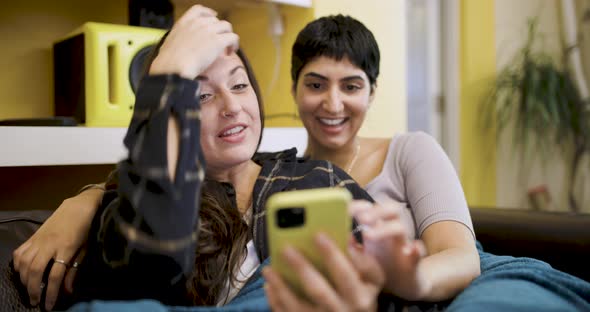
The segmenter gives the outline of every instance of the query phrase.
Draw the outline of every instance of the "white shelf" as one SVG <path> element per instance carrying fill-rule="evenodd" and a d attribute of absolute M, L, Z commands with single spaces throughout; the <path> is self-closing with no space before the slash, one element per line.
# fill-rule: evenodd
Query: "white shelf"
<path fill-rule="evenodd" d="M 175 8 L 175 14 L 177 18 L 189 8 L 193 5 L 198 4 L 211 8 L 222 14 L 222 15 L 235 8 L 244 7 L 244 6 L 261 5 L 268 3 L 274 3 L 284 5 L 288 5 L 306 8 L 312 8 L 312 0 L 171 0 Z"/>
<path fill-rule="evenodd" d="M 308 8 L 312 7 L 312 0 L 265 0 L 265 2 L 269 2 L 281 4 L 290 5 L 301 7 Z"/>
<path fill-rule="evenodd" d="M 76 127 L 0 127 L 0 167 L 34 166 L 73 165 L 102 164 L 114 164 L 126 156 L 126 150 L 122 142 L 126 132 L 126 128 L 98 128 Z M 304 128 L 266 128 L 263 133 L 260 151 L 277 151 L 296 146 L 300 155 L 302 155 L 307 143 L 307 135 Z"/>

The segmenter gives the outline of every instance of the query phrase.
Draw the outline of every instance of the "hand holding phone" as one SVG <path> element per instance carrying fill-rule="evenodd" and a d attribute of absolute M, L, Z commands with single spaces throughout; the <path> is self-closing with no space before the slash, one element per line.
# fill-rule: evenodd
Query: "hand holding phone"
<path fill-rule="evenodd" d="M 315 189 L 290 191 L 274 194 L 269 198 L 266 205 L 267 217 L 267 230 L 271 260 L 271 265 L 284 279 L 298 295 L 305 297 L 298 277 L 283 259 L 281 252 L 287 245 L 291 246 L 301 253 L 329 280 L 328 271 L 316 247 L 314 240 L 315 235 L 322 232 L 332 239 L 343 253 L 347 254 L 347 246 L 350 235 L 352 219 L 348 212 L 348 205 L 353 196 L 344 188 L 319 188 Z"/>

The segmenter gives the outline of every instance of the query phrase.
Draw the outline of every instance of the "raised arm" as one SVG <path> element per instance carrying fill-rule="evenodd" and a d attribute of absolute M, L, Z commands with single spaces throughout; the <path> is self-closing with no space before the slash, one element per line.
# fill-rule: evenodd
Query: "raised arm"
<path fill-rule="evenodd" d="M 238 39 L 228 22 L 217 19 L 214 11 L 197 5 L 191 8 L 179 19 L 166 38 L 150 68 L 149 76 L 143 79 L 138 91 L 132 120 L 124 141 L 129 153 L 128 158 L 119 164 L 117 193 L 95 220 L 91 232 L 97 232 L 96 240 L 89 240 L 87 257 L 88 266 L 81 267 L 75 284 L 78 300 L 101 299 L 129 299 L 150 298 L 159 300 L 167 304 L 188 304 L 185 283 L 194 266 L 198 228 L 197 221 L 200 205 L 200 190 L 205 174 L 205 158 L 200 147 L 200 132 L 201 118 L 197 77 L 224 53 L 235 53 Z"/>

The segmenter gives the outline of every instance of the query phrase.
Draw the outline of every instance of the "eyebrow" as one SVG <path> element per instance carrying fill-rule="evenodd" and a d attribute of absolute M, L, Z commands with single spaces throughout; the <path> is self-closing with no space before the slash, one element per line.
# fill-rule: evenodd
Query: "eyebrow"
<path fill-rule="evenodd" d="M 323 80 L 329 80 L 328 78 L 315 72 L 305 73 L 304 77 L 312 77 L 317 78 Z M 361 80 L 365 81 L 364 80 L 363 77 L 359 75 L 354 75 L 352 76 L 348 76 L 341 79 L 339 80 L 342 81 Z"/>
<path fill-rule="evenodd" d="M 245 67 L 241 65 L 238 65 L 229 71 L 229 75 L 232 76 L 230 75 L 236 74 L 234 73 L 240 69 L 246 71 Z M 208 81 L 209 79 L 207 76 L 199 75 L 195 78 L 195 80 L 200 81 Z"/>

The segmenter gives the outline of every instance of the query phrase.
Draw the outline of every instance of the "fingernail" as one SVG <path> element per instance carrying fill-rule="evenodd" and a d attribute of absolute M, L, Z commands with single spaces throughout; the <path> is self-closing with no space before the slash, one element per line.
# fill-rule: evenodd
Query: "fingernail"
<path fill-rule="evenodd" d="M 294 248 L 290 246 L 286 246 L 283 250 L 283 256 L 284 256 L 288 258 L 296 257 L 296 252 Z"/>
<path fill-rule="evenodd" d="M 31 306 L 37 306 L 38 303 L 36 299 L 32 299 L 31 297 L 30 302 Z"/>
<path fill-rule="evenodd" d="M 411 246 L 404 246 L 402 250 L 403 254 L 405 255 L 409 255 L 412 251 L 412 250 Z"/>
<path fill-rule="evenodd" d="M 366 226 L 369 224 L 373 223 L 373 220 L 372 220 L 370 215 L 366 212 L 363 212 L 357 215 L 357 219 L 358 223 Z"/>
<path fill-rule="evenodd" d="M 264 290 L 266 294 L 267 298 L 267 300 L 272 300 L 273 296 L 272 289 L 269 285 L 265 283 L 263 287 Z"/>
<path fill-rule="evenodd" d="M 351 256 L 355 256 L 357 252 L 355 246 L 351 244 L 349 244 L 348 247 L 348 251 Z"/>
<path fill-rule="evenodd" d="M 359 225 L 360 231 L 363 237 L 363 239 L 370 240 L 374 238 L 373 236 L 374 236 L 375 231 L 370 226 L 364 225 Z"/>
<path fill-rule="evenodd" d="M 354 244 L 348 244 L 348 252 L 351 256 L 356 257 L 358 254 L 359 253 L 357 248 Z"/>
<path fill-rule="evenodd" d="M 318 233 L 316 236 L 316 241 L 321 247 L 325 247 L 326 248 L 330 245 L 330 241 L 328 237 L 328 236 L 323 233 Z"/>
<path fill-rule="evenodd" d="M 50 311 L 53 307 L 54 303 L 53 301 L 49 301 L 47 302 L 46 303 L 46 310 Z"/>

